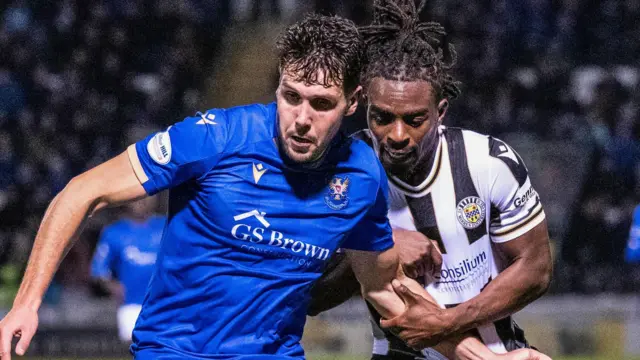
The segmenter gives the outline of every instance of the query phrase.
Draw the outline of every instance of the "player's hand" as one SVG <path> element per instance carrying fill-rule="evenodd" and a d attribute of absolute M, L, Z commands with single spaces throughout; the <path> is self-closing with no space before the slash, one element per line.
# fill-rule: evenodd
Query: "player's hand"
<path fill-rule="evenodd" d="M 390 330 L 410 347 L 416 350 L 420 350 L 437 344 L 450 334 L 449 321 L 447 320 L 445 310 L 440 308 L 435 304 L 415 293 L 397 280 L 393 280 L 392 283 L 394 290 L 405 303 L 405 311 L 400 315 L 392 319 L 387 320 L 383 319 L 380 322 L 381 328 Z"/>
<path fill-rule="evenodd" d="M 519 350 L 512 351 L 508 353 L 504 354 L 497 355 L 497 360 L 551 360 L 550 357 L 535 350 L 531 349 L 517 349 Z"/>
<path fill-rule="evenodd" d="M 395 245 L 398 249 L 399 259 L 406 276 L 415 279 L 422 276 L 429 275 L 437 277 L 439 275 L 442 263 L 442 256 L 435 242 L 419 232 L 400 229 L 393 229 L 393 234 Z"/>
<path fill-rule="evenodd" d="M 21 337 L 16 346 L 16 355 L 24 355 L 38 326 L 38 318 L 37 311 L 32 310 L 25 307 L 13 308 L 0 322 L 0 360 L 11 360 L 12 344 L 13 337 Z"/>

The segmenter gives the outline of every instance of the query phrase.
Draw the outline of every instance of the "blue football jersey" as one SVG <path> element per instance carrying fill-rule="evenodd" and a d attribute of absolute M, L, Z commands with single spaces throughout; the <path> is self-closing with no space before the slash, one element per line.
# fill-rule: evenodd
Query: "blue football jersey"
<path fill-rule="evenodd" d="M 640 206 L 637 206 L 634 211 L 633 216 L 629 237 L 627 245 L 625 252 L 625 258 L 626 262 L 631 263 L 636 263 L 640 262 Z"/>
<path fill-rule="evenodd" d="M 166 358 L 253 359 L 302 358 L 304 354 L 300 343 L 312 284 L 322 273 L 329 258 L 339 247 L 368 251 L 383 251 L 393 246 L 391 230 L 387 218 L 387 182 L 385 173 L 372 149 L 363 142 L 343 136 L 335 138 L 321 165 L 312 170 L 303 170 L 284 161 L 277 145 L 277 110 L 275 104 L 263 105 L 256 104 L 228 109 L 214 109 L 186 119 L 129 147 L 128 152 L 136 174 L 149 195 L 170 188 L 168 220 L 155 269 L 133 336 L 132 351 L 137 359 Z"/>
<path fill-rule="evenodd" d="M 162 216 L 153 216 L 142 222 L 127 219 L 120 220 L 104 228 L 102 232 L 93 257 L 91 267 L 91 276 L 98 278 L 117 279 L 122 283 L 124 290 L 124 304 L 142 304 L 150 277 L 151 277 L 162 237 L 163 230 L 166 223 L 166 218 Z"/>

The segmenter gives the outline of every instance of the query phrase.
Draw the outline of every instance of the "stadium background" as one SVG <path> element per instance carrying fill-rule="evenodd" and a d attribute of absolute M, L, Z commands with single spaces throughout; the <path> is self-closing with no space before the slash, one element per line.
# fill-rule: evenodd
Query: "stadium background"
<path fill-rule="evenodd" d="M 636 0 L 430 0 L 425 16 L 443 22 L 458 52 L 457 78 L 463 82 L 463 95 L 451 106 L 446 123 L 496 135 L 509 143 L 524 157 L 545 206 L 552 238 L 555 269 L 550 293 L 517 315 L 533 343 L 549 354 L 583 358 L 622 359 L 640 355 L 640 266 L 624 256 L 640 188 L 640 117 L 639 106 L 640 2 Z M 36 231 L 47 204 L 72 176 L 113 156 L 142 135 L 164 127 L 202 109 L 271 100 L 278 80 L 272 45 L 279 30 L 310 10 L 346 15 L 359 23 L 369 20 L 372 1 L 290 0 L 1 0 L 0 5 L 0 316 L 11 306 Z M 41 328 L 28 354 L 32 356 L 72 358 L 123 356 L 125 349 L 117 342 L 115 317 L 116 303 L 89 285 L 89 261 L 101 228 L 118 218 L 119 211 L 107 211 L 95 217 L 61 266 L 40 313 Z M 370 332 L 361 299 L 356 299 L 309 322 L 305 345 L 312 358 L 361 359 L 369 352 Z M 361 111 L 344 125 L 349 132 L 363 126 Z"/>

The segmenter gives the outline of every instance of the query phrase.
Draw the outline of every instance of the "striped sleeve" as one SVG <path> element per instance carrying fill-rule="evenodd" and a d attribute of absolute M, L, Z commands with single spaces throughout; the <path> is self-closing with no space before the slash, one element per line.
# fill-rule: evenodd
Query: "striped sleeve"
<path fill-rule="evenodd" d="M 526 167 L 520 156 L 508 145 L 500 140 L 493 138 L 489 138 L 490 160 L 492 183 L 490 191 L 490 196 L 492 208 L 491 212 L 490 233 L 493 242 L 499 243 L 512 240 L 526 233 L 542 222 L 545 216 L 539 195 L 533 187 Z"/>

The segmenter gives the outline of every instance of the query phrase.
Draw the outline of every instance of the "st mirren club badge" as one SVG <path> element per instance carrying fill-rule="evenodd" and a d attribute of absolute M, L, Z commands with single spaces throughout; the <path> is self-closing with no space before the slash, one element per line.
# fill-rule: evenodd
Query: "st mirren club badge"
<path fill-rule="evenodd" d="M 463 199 L 458 203 L 456 211 L 458 220 L 465 229 L 473 229 L 479 227 L 483 222 L 486 216 L 486 205 L 479 197 L 471 196 Z"/>

